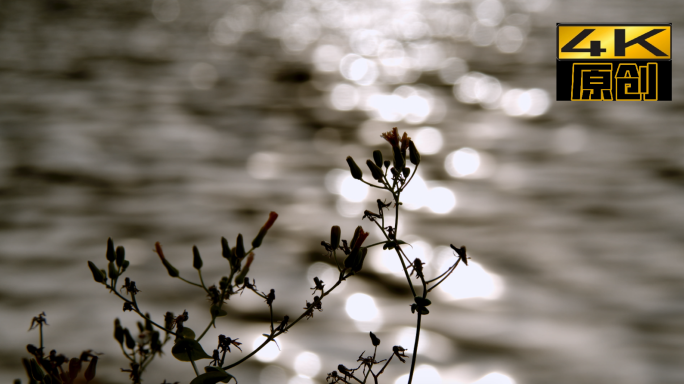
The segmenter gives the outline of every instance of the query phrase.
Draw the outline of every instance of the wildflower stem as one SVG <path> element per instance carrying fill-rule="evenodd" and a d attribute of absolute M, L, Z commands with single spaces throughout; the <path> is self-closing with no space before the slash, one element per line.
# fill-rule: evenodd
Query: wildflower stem
<path fill-rule="evenodd" d="M 420 311 L 418 311 L 417 318 L 416 334 L 411 365 L 409 376 L 408 384 L 411 384 L 413 378 L 415 367 L 416 358 L 419 340 L 421 325 L 421 318 L 422 316 Z"/>
<path fill-rule="evenodd" d="M 44 347 L 43 336 L 43 326 L 42 322 L 39 322 L 39 326 L 40 342 L 40 346 L 41 352 Z"/>
<path fill-rule="evenodd" d="M 202 288 L 206 291 L 205 292 L 209 293 L 209 292 L 203 280 L 201 269 L 198 269 L 198 272 Z"/>
<path fill-rule="evenodd" d="M 333 250 L 333 256 L 335 260 L 338 270 L 339 271 L 341 272 L 343 270 L 340 265 L 336 255 L 336 250 Z"/>
<path fill-rule="evenodd" d="M 213 324 L 214 324 L 216 318 L 217 317 L 212 314 L 212 318 L 211 320 L 205 329 L 202 333 L 196 340 L 198 341 L 202 339 L 203 337 L 208 331 L 212 325 Z"/>
<path fill-rule="evenodd" d="M 385 186 L 379 186 L 369 183 L 362 179 L 360 179 L 360 181 L 372 187 L 380 189 L 387 189 L 387 187 Z"/>
<path fill-rule="evenodd" d="M 176 277 L 183 281 L 191 285 L 196 286 L 202 288 L 206 290 L 206 288 L 201 285 L 198 284 L 187 280 L 181 277 L 182 276 L 178 276 Z"/>
<path fill-rule="evenodd" d="M 405 182 L 403 187 L 398 191 L 401 192 L 402 192 L 410 182 L 416 173 L 418 169 L 419 165 L 420 164 L 416 165 L 412 173 L 411 174 L 410 178 Z"/>
<path fill-rule="evenodd" d="M 449 277 L 450 274 L 455 270 L 459 263 L 461 259 L 459 258 L 456 262 L 450 269 L 451 270 L 447 270 L 448 273 L 443 278 L 428 289 L 428 293 L 429 292 L 435 288 Z"/>
<path fill-rule="evenodd" d="M 199 373 L 194 360 L 191 357 L 190 359 L 191 363 L 197 377 L 198 375 L 199 377 Z M 188 356 L 190 356 L 190 352 L 188 349 Z"/>
<path fill-rule="evenodd" d="M 273 310 L 272 305 L 269 305 L 270 315 L 270 328 L 271 334 L 274 334 L 273 317 Z"/>
<path fill-rule="evenodd" d="M 167 333 L 168 333 L 175 335 L 177 334 L 171 330 L 164 327 L 160 325 L 155 322 L 150 318 L 149 318 L 145 315 L 138 309 L 137 304 L 135 304 L 135 308 L 132 310 L 137 313 L 143 318 L 150 321 L 150 323 L 162 330 L 163 330 Z M 118 292 L 115 290 L 111 290 L 112 288 L 111 286 L 107 285 L 106 284 L 106 288 L 110 288 L 110 290 L 123 300 L 127 302 L 128 302 L 128 299 L 123 296 Z"/>
<path fill-rule="evenodd" d="M 123 344 L 120 344 L 122 351 L 126 358 L 130 360 L 131 362 L 135 362 L 135 359 L 133 358 L 126 352 L 124 347 Z"/>
<path fill-rule="evenodd" d="M 277 332 L 272 331 L 271 335 L 262 344 L 249 354 L 245 356 L 245 357 L 234 363 L 221 368 L 227 370 L 236 366 L 247 360 L 259 351 L 267 344 L 272 340 L 275 340 L 276 337 L 284 333 L 288 330 L 298 322 L 305 317 L 306 313 L 315 303 L 306 309 L 300 316 L 281 331 Z M 321 300 L 337 287 L 343 280 L 344 271 L 341 271 L 338 280 L 329 290 L 321 294 L 319 300 Z"/>
<path fill-rule="evenodd" d="M 364 248 L 368 248 L 379 245 L 384 244 L 388 243 L 386 242 L 388 241 L 382 241 L 380 242 L 374 243 L 367 246 L 364 246 Z"/>

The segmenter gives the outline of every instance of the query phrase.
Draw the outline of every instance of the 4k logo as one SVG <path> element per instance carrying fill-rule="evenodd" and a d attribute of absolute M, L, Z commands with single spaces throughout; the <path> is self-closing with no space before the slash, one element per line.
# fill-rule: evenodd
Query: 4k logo
<path fill-rule="evenodd" d="M 671 70 L 672 23 L 648 24 L 559 24 L 557 26 L 557 100 L 619 100 L 671 100 Z"/>

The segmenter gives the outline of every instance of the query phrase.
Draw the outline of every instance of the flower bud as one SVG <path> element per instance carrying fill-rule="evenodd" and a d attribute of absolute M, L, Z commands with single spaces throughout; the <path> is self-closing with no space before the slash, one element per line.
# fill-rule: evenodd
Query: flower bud
<path fill-rule="evenodd" d="M 194 244 L 193 249 L 193 267 L 198 270 L 202 268 L 203 264 L 198 248 Z"/>
<path fill-rule="evenodd" d="M 235 283 L 239 285 L 243 283 L 246 276 L 249 271 L 249 268 L 254 259 L 254 253 L 250 253 L 248 257 L 247 258 L 245 266 L 242 269 L 235 279 Z"/>
<path fill-rule="evenodd" d="M 127 260 L 124 260 L 122 264 L 122 272 L 123 272 L 127 269 L 130 264 L 131 263 Z"/>
<path fill-rule="evenodd" d="M 219 282 L 219 286 L 222 291 L 227 289 L 229 285 L 230 282 L 228 278 L 229 277 L 223 276 L 221 280 Z"/>
<path fill-rule="evenodd" d="M 88 265 L 95 281 L 99 283 L 104 283 L 106 279 L 106 278 L 93 262 L 89 261 L 88 260 Z"/>
<path fill-rule="evenodd" d="M 385 168 L 389 168 L 389 167 L 391 163 L 389 160 L 385 160 L 383 164 L 384 164 Z"/>
<path fill-rule="evenodd" d="M 377 167 L 381 168 L 383 164 L 383 158 L 382 154 L 380 150 L 376 150 L 374 151 L 373 152 L 373 157 L 374 161 L 377 166 Z"/>
<path fill-rule="evenodd" d="M 68 369 L 69 373 L 69 377 L 70 377 L 72 382 L 77 376 L 81 369 L 82 365 L 81 360 L 77 358 L 71 358 L 69 362 Z"/>
<path fill-rule="evenodd" d="M 118 278 L 119 275 L 118 270 L 115 263 L 114 262 L 110 262 L 108 266 L 109 273 L 109 277 L 114 280 Z"/>
<path fill-rule="evenodd" d="M 235 256 L 239 259 L 241 259 L 245 257 L 245 250 L 243 241 L 243 237 L 240 233 L 237 238 L 235 250 Z"/>
<path fill-rule="evenodd" d="M 361 226 L 357 226 L 354 233 L 350 244 L 352 249 L 353 249 L 355 244 L 358 239 L 361 232 L 362 232 L 362 228 Z"/>
<path fill-rule="evenodd" d="M 355 231 L 354 236 L 352 239 L 351 246 L 352 250 L 360 248 L 362 244 L 369 235 L 369 233 L 364 231 L 362 227 L 360 226 L 359 225 Z"/>
<path fill-rule="evenodd" d="M 155 248 L 156 252 L 159 256 L 168 273 L 171 277 L 178 277 L 179 273 L 177 269 L 172 266 L 171 263 L 166 260 L 159 242 L 155 242 Z"/>
<path fill-rule="evenodd" d="M 393 147 L 394 161 L 394 166 L 397 170 L 402 171 L 405 165 L 405 160 L 402 154 L 401 149 L 397 147 Z"/>
<path fill-rule="evenodd" d="M 383 176 L 383 172 L 382 171 L 374 162 L 369 159 L 366 163 L 371 172 L 373 179 L 378 180 L 382 180 Z"/>
<path fill-rule="evenodd" d="M 116 249 L 116 264 L 118 267 L 122 266 L 123 263 L 125 259 L 125 250 L 123 246 L 118 246 Z"/>
<path fill-rule="evenodd" d="M 174 319 L 174 314 L 171 312 L 169 311 L 165 313 L 164 319 L 165 323 L 164 322 L 164 327 L 166 330 L 170 330 L 172 328 Z"/>
<path fill-rule="evenodd" d="M 222 251 L 222 256 L 228 260 L 230 261 L 232 253 L 231 254 L 231 249 L 225 237 L 222 237 L 221 239 Z"/>
<path fill-rule="evenodd" d="M 361 180 L 363 174 L 361 170 L 350 155 L 346 159 L 350 169 L 352 177 L 356 179 Z"/>
<path fill-rule="evenodd" d="M 115 261 L 116 257 L 113 241 L 111 238 L 108 238 L 107 245 L 106 257 L 108 261 Z"/>
<path fill-rule="evenodd" d="M 114 324 L 115 327 L 114 332 L 114 337 L 120 345 L 123 345 L 124 339 L 124 331 L 122 327 L 118 318 L 116 318 Z"/>
<path fill-rule="evenodd" d="M 262 227 L 252 242 L 253 248 L 258 248 L 262 243 L 263 239 L 268 231 L 272 226 L 276 220 L 279 215 L 275 212 L 270 212 L 269 217 L 266 223 Z"/>
<path fill-rule="evenodd" d="M 96 371 L 96 365 L 98 360 L 98 356 L 92 356 L 88 366 L 84 374 L 86 381 L 87 382 L 91 381 L 95 377 Z"/>
<path fill-rule="evenodd" d="M 370 337 L 374 346 L 379 346 L 380 344 L 380 339 L 372 332 L 370 332 Z"/>
<path fill-rule="evenodd" d="M 402 172 L 403 175 L 406 180 L 410 174 L 410 169 L 408 168 L 404 168 Z"/>
<path fill-rule="evenodd" d="M 410 160 L 412 164 L 417 165 L 420 163 L 421 158 L 420 154 L 415 146 L 414 142 L 413 141 L 409 141 L 409 160 Z"/>
<path fill-rule="evenodd" d="M 129 330 L 127 329 L 129 328 L 124 328 L 124 335 L 126 347 L 130 349 L 134 349 L 135 347 L 135 341 L 131 335 Z"/>
<path fill-rule="evenodd" d="M 367 248 L 363 248 L 359 250 L 360 253 L 358 259 L 357 259 L 355 264 L 352 268 L 353 272 L 358 272 L 362 269 L 365 258 L 367 254 L 368 249 Z"/>
<path fill-rule="evenodd" d="M 414 299 L 415 303 L 419 305 L 419 306 L 426 307 L 430 305 L 431 305 L 431 300 L 424 298 L 421 296 L 415 296 Z"/>
<path fill-rule="evenodd" d="M 341 240 L 341 230 L 339 226 L 332 226 L 331 231 L 331 245 L 333 250 L 335 250 L 339 248 L 340 238 Z"/>

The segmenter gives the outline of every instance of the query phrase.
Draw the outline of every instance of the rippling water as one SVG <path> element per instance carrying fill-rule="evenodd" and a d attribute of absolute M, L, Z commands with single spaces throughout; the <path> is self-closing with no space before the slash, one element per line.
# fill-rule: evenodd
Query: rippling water
<path fill-rule="evenodd" d="M 680 2 L 520 0 L 434 1 L 111 1 L 46 0 L 3 2 L 0 18 L 0 280 L 2 382 L 24 376 L 20 363 L 27 343 L 37 343 L 37 334 L 23 332 L 41 310 L 48 314 L 46 345 L 71 357 L 89 348 L 102 353 L 98 370 L 102 383 L 125 382 L 124 360 L 111 337 L 112 320 L 118 316 L 131 329 L 137 317 L 121 311 L 121 302 L 92 283 L 85 260 L 103 264 L 107 236 L 125 246 L 142 307 L 159 318 L 165 311 L 190 311 L 190 327 L 201 329 L 208 318 L 202 293 L 167 277 L 151 248 L 159 240 L 173 263 L 191 277 L 191 246 L 197 244 L 205 260 L 206 280 L 214 282 L 228 272 L 220 254 L 220 237 L 253 236 L 272 210 L 281 214 L 252 268 L 260 290 L 277 289 L 276 316 L 297 313 L 310 296 L 313 275 L 333 283 L 320 243 L 337 223 L 349 237 L 363 214 L 382 195 L 364 189 L 347 176 L 345 157 L 351 155 L 361 162 L 383 144 L 379 134 L 396 126 L 409 132 L 424 155 L 421 169 L 406 195 L 399 235 L 414 246 L 408 252 L 427 261 L 426 270 L 435 274 L 452 259 L 447 244 L 467 244 L 473 265 L 459 270 L 435 296 L 434 311 L 424 319 L 419 382 L 454 384 L 517 384 L 574 383 L 672 384 L 684 382 L 684 308 L 681 297 L 684 292 L 684 134 L 682 128 L 681 33 L 676 25 L 684 16 Z M 371 348 L 366 331 L 374 329 L 386 347 L 412 344 L 414 318 L 393 258 L 372 251 L 366 273 L 345 283 L 304 326 L 296 327 L 280 340 L 282 353 L 236 368 L 235 375 L 244 383 L 320 383 L 340 362 L 350 367 L 360 352 Z M 674 22 L 673 102 L 653 103 L 555 103 L 555 22 Z M 209 333 L 205 350 L 220 332 L 243 341 L 245 353 L 267 326 L 266 307 L 260 298 L 244 295 L 228 303 L 236 315 Z M 194 372 L 167 355 L 155 362 L 145 382 L 190 381 Z M 408 367 L 393 363 L 382 382 L 401 383 Z"/>

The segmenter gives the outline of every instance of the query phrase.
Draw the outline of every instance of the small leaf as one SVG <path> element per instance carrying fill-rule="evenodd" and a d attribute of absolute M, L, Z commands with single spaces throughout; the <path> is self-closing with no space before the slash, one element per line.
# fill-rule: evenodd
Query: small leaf
<path fill-rule="evenodd" d="M 238 380 L 233 376 L 229 374 L 222 370 L 212 370 L 208 372 L 198 376 L 192 380 L 190 384 L 215 384 L 221 382 L 228 383 L 231 379 L 235 379 L 236 384 Z"/>
<path fill-rule="evenodd" d="M 72 358 L 69 362 L 68 366 L 69 372 L 69 377 L 70 377 L 72 381 L 76 378 L 81 369 L 82 365 L 81 360 L 77 358 Z"/>
<path fill-rule="evenodd" d="M 227 315 L 228 314 L 227 311 L 222 308 L 220 308 L 216 305 L 212 305 L 210 309 L 210 314 L 215 317 L 222 317 Z"/>
<path fill-rule="evenodd" d="M 190 339 L 194 340 L 195 338 L 195 332 L 191 329 L 187 327 L 184 327 L 182 331 L 180 332 L 180 336 L 181 336 L 186 339 Z"/>
<path fill-rule="evenodd" d="M 419 305 L 419 306 L 426 307 L 430 305 L 431 305 L 431 300 L 423 298 L 422 296 L 416 296 L 414 299 L 415 303 Z"/>
<path fill-rule="evenodd" d="M 99 283 L 104 283 L 106 278 L 106 276 L 97 267 L 93 262 L 89 261 L 88 260 L 88 265 L 95 281 Z"/>
<path fill-rule="evenodd" d="M 45 374 L 35 359 L 31 359 L 30 362 L 31 376 L 33 379 L 38 381 L 42 381 L 45 376 Z"/>
<path fill-rule="evenodd" d="M 206 353 L 198 342 L 192 339 L 182 338 L 184 339 L 178 339 L 172 349 L 172 353 L 175 358 L 181 361 L 195 361 L 201 359 L 211 359 L 213 358 Z M 188 356 L 188 351 L 190 352 L 190 356 Z"/>
<path fill-rule="evenodd" d="M 85 378 L 87 382 L 91 381 L 95 377 L 96 371 L 96 367 L 98 359 L 98 357 L 96 356 L 92 356 L 89 364 L 85 372 Z"/>
<path fill-rule="evenodd" d="M 226 375 L 225 379 L 221 380 L 222 382 L 227 383 L 232 379 L 234 379 L 236 383 L 238 383 L 237 379 L 232 375 L 224 370 L 223 368 L 214 366 L 206 366 L 204 371 L 208 373 L 212 372 L 217 371 L 215 372 L 220 372 Z"/>

